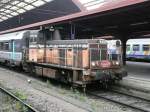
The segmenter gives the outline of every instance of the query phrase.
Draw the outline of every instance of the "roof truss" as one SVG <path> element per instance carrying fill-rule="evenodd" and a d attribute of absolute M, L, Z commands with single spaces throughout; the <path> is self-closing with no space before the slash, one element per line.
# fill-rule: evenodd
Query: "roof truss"
<path fill-rule="evenodd" d="M 92 10 L 96 9 L 105 4 L 109 2 L 109 3 L 112 2 L 117 2 L 117 0 L 79 0 L 80 3 L 88 10 Z"/>

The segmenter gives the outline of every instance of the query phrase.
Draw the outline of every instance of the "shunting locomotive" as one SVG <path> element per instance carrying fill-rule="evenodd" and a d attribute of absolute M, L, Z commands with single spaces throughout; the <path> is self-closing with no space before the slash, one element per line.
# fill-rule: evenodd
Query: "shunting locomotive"
<path fill-rule="evenodd" d="M 9 34 L 5 34 L 0 36 L 0 52 L 4 52 L 0 55 L 1 61 L 2 59 L 5 64 L 12 66 L 20 66 L 25 70 L 37 75 L 50 78 L 56 79 L 63 82 L 70 83 L 84 87 L 88 84 L 90 84 L 94 82 L 98 82 L 104 83 L 113 81 L 120 80 L 125 76 L 127 75 L 126 71 L 123 68 L 121 56 L 121 53 L 116 55 L 116 59 L 110 58 L 112 54 L 108 54 L 107 41 L 102 39 L 89 39 L 67 40 L 56 40 L 44 39 L 40 33 L 39 31 L 20 31 L 22 32 L 17 32 Z M 120 47 L 119 45 L 118 43 L 118 47 Z"/>

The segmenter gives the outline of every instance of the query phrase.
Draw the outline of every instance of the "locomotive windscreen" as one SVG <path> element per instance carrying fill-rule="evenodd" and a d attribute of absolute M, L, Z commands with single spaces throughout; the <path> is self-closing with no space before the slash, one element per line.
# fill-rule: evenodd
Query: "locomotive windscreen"
<path fill-rule="evenodd" d="M 107 59 L 107 46 L 106 45 L 92 44 L 90 46 L 91 60 L 92 61 L 105 60 Z"/>

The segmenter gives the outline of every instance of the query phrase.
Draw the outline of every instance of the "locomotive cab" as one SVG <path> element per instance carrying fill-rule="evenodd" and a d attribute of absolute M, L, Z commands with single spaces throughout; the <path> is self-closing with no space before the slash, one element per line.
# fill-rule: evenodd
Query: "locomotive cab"
<path fill-rule="evenodd" d="M 114 53 L 108 51 L 108 45 L 110 44 L 100 44 L 102 43 L 95 44 L 91 44 L 89 45 L 90 59 L 90 69 L 85 69 L 87 70 L 83 71 L 83 77 L 84 81 L 97 81 L 104 82 L 114 80 L 119 80 L 123 77 L 127 75 L 126 71 L 122 69 L 123 67 L 122 62 L 121 45 L 120 41 L 116 41 L 115 48 L 116 52 Z"/>

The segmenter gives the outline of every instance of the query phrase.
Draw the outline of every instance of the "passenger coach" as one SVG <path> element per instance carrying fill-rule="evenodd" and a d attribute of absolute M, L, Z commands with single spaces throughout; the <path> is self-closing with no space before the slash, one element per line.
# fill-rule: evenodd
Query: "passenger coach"
<path fill-rule="evenodd" d="M 150 60 L 150 39 L 146 38 L 144 39 L 131 39 L 127 41 L 126 51 L 126 55 L 127 59 L 143 59 Z"/>

